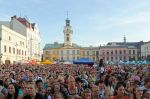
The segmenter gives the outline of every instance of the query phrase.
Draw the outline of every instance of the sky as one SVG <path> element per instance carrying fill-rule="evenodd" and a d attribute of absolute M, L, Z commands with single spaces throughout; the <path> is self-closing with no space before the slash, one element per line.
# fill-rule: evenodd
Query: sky
<path fill-rule="evenodd" d="M 0 0 L 0 21 L 10 21 L 10 18 L 15 15 L 23 17 L 27 17 L 31 23 L 37 23 L 41 34 L 41 39 L 42 39 L 41 43 L 43 48 L 45 44 L 50 43 L 56 42 L 63 43 L 64 41 L 64 36 L 63 29 L 65 25 L 65 21 L 67 17 L 67 11 L 68 13 L 68 17 L 71 21 L 71 25 L 73 29 L 73 43 L 75 43 L 82 46 L 97 46 L 106 44 L 109 42 L 122 42 L 125 34 L 127 42 L 150 41 L 150 0 Z"/>

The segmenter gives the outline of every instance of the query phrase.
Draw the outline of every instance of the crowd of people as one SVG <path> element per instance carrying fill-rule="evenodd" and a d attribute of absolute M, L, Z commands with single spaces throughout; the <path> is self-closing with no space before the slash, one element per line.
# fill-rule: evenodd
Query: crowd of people
<path fill-rule="evenodd" d="M 82 65 L 73 65 L 75 64 L 67 65 L 60 64 L 46 65 L 36 65 L 22 64 L 4 65 L 4 64 L 0 66 L 0 99 L 150 99 L 150 66 L 148 65 L 105 65 L 101 59 L 97 67 L 90 66 L 81 64 Z"/>

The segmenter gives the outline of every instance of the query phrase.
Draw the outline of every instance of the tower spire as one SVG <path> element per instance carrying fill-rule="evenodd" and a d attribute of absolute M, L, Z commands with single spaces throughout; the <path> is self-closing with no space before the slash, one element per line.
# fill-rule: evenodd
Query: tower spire
<path fill-rule="evenodd" d="M 64 35 L 64 46 L 68 46 L 66 47 L 70 46 L 68 47 L 72 46 L 72 37 L 73 33 L 72 26 L 70 24 L 70 19 L 68 17 L 68 12 L 67 10 L 67 14 L 66 25 L 64 27 L 64 31 L 63 29 Z"/>
<path fill-rule="evenodd" d="M 124 39 L 124 44 L 126 44 L 126 38 L 124 34 L 124 38 L 123 41 Z"/>
<path fill-rule="evenodd" d="M 70 21 L 68 17 L 68 10 L 67 12 L 67 17 L 66 22 L 66 26 L 70 26 Z"/>
<path fill-rule="evenodd" d="M 68 17 L 68 10 L 67 12 L 67 19 Z"/>

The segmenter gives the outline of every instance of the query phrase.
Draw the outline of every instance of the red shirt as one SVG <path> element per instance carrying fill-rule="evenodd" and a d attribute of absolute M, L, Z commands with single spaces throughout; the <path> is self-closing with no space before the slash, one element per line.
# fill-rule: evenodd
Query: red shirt
<path fill-rule="evenodd" d="M 118 96 L 114 96 L 113 99 L 120 99 Z M 129 99 L 127 96 L 125 96 L 121 99 Z"/>

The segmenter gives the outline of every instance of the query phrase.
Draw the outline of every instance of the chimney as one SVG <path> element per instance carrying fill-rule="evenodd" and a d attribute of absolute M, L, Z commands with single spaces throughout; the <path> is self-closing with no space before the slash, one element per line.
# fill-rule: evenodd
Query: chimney
<path fill-rule="evenodd" d="M 16 20 L 17 16 L 15 14 L 12 18 L 11 16 L 11 20 L 13 20 L 15 18 Z"/>

